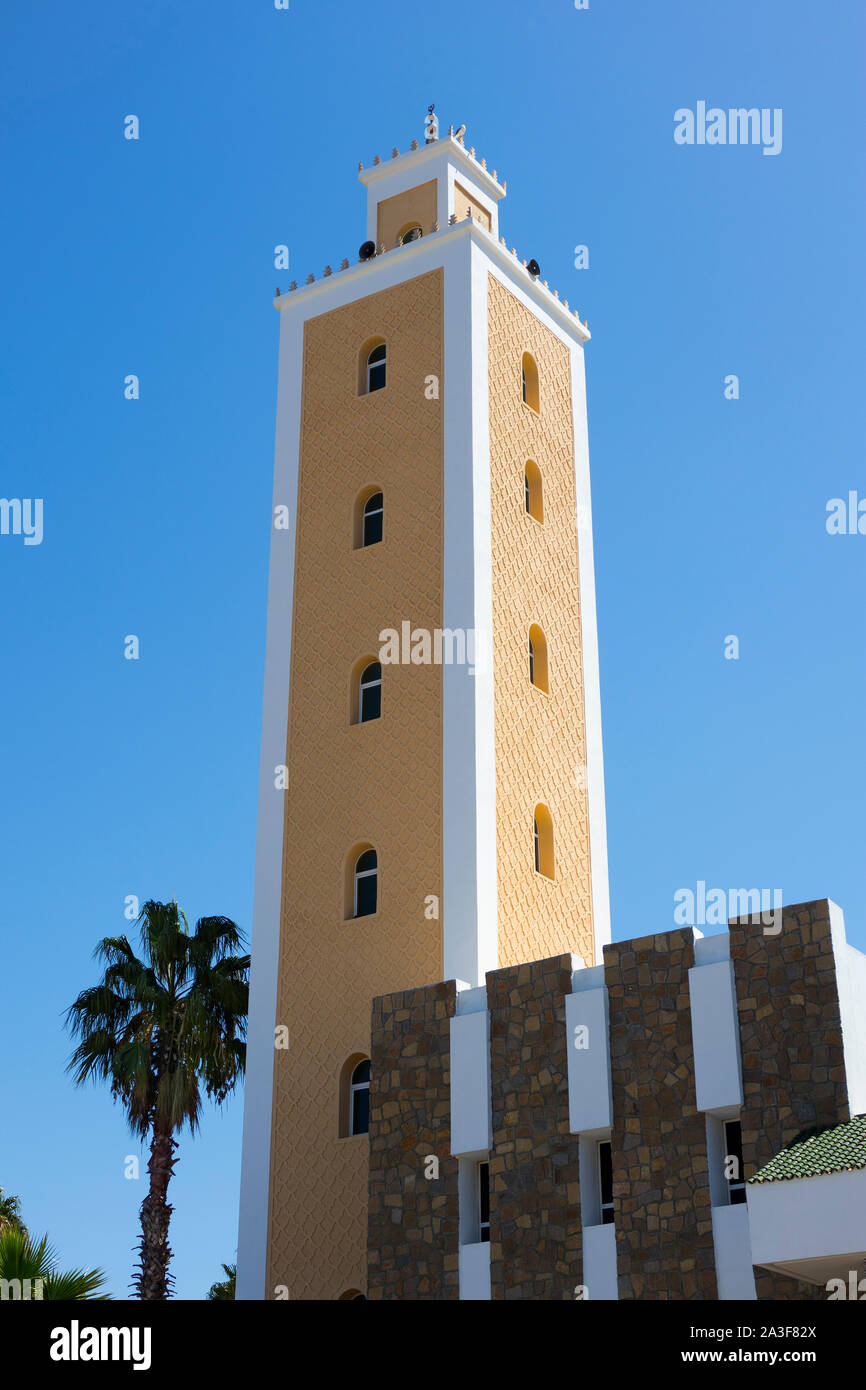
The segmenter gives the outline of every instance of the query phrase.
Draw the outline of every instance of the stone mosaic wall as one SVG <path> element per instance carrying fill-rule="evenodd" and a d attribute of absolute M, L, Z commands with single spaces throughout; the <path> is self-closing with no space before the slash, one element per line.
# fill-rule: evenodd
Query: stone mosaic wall
<path fill-rule="evenodd" d="M 493 1148 L 490 1161 L 491 1299 L 573 1300 L 575 1287 L 582 1279 L 578 1137 L 569 1131 L 565 998 L 571 989 L 571 955 L 562 955 L 493 972 L 487 974 L 487 992 L 490 1015 Z"/>
<path fill-rule="evenodd" d="M 827 900 L 822 900 L 782 909 L 781 932 L 752 915 L 729 923 L 738 1009 L 744 1097 L 741 1119 L 745 1179 L 750 1177 L 804 1129 L 838 1123 L 849 1119 L 841 1024 Z M 825 1296 L 821 1288 L 755 1269 L 757 1297 L 768 1299 L 819 1299 Z"/>
<path fill-rule="evenodd" d="M 604 969 L 609 998 L 613 1114 L 612 1151 L 619 1296 L 622 1300 L 717 1300 L 705 1115 L 697 1110 L 688 974 L 695 961 L 692 929 L 683 929 L 604 947 Z M 490 1013 L 492 1122 L 490 1230 L 492 1300 L 571 1301 L 583 1279 L 578 1137 L 569 1131 L 565 998 L 572 988 L 570 954 L 489 972 L 486 995 Z M 458 1298 L 458 1163 L 450 1157 L 449 1025 L 457 1003 L 452 982 L 375 1000 L 373 1019 L 369 1264 L 369 1298 Z M 806 1128 L 849 1119 L 840 1016 L 827 901 L 784 909 L 780 933 L 767 933 L 759 918 L 731 922 L 730 937 L 738 1008 L 744 1091 L 742 1126 L 745 1179 Z M 755 1268 L 759 1300 L 822 1300 L 824 1289 Z M 431 1153 L 439 1158 L 439 1179 L 424 1179 L 424 1160 Z"/>
<path fill-rule="evenodd" d="M 717 1299 L 717 1291 L 704 1115 L 697 1110 L 688 979 L 688 969 L 695 963 L 692 928 L 605 946 L 604 950 L 605 979 L 609 990 L 611 1071 L 613 1102 L 612 1154 L 619 1292 L 620 1299 L 682 1300 Z"/>
<path fill-rule="evenodd" d="M 458 1160 L 450 1156 L 450 1020 L 456 1008 L 456 985 L 451 981 L 374 999 L 372 1018 L 370 1147 L 367 1299 L 436 1300 L 458 1299 Z M 438 1158 L 438 1177 L 425 1178 L 425 1168 L 432 1169 L 427 1156 Z"/>

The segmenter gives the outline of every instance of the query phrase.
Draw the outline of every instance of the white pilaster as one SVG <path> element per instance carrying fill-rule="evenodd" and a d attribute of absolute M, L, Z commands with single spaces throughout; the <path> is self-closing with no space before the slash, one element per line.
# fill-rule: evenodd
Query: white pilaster
<path fill-rule="evenodd" d="M 477 985 L 497 963 L 496 801 L 493 685 L 492 546 L 489 445 L 486 262 L 470 237 L 464 255 L 452 263 L 445 276 L 444 567 L 443 626 L 447 629 L 464 628 L 475 632 L 475 674 L 463 665 L 443 666 L 443 950 L 445 979 L 460 978 Z"/>
<path fill-rule="evenodd" d="M 276 997 L 279 949 L 285 792 L 275 788 L 275 768 L 286 761 L 300 430 L 303 323 L 299 317 L 281 316 L 278 396 L 268 598 L 268 608 L 254 892 L 254 896 L 237 1267 L 237 1299 L 265 1298 Z M 274 508 L 288 506 L 289 529 L 274 530 Z"/>

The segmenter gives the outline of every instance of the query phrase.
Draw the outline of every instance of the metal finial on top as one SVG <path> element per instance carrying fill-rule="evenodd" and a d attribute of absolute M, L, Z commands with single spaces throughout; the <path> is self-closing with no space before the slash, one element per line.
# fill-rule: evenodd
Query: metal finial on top
<path fill-rule="evenodd" d="M 425 144 L 435 143 L 439 137 L 439 126 L 438 119 L 435 113 L 434 104 L 430 104 L 428 108 L 428 113 L 425 125 Z"/>

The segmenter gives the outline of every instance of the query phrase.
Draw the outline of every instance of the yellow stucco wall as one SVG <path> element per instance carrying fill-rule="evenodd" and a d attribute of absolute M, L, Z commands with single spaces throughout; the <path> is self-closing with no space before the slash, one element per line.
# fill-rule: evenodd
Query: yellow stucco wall
<path fill-rule="evenodd" d="M 489 352 L 498 889 L 499 965 L 503 967 L 571 951 L 594 961 L 587 803 L 585 787 L 585 735 L 569 350 L 493 276 L 489 276 Z M 538 802 L 548 806 L 554 826 L 555 880 L 535 874 L 532 843 L 533 810 Z M 548 646 L 549 694 L 529 684 L 528 633 L 533 622 L 542 627 Z M 525 513 L 524 468 L 529 458 L 540 467 L 543 485 L 543 526 Z M 540 415 L 521 401 L 521 358 L 528 350 L 539 364 Z"/>
<path fill-rule="evenodd" d="M 394 247 L 397 236 L 405 230 L 408 224 L 417 223 L 425 234 L 430 232 L 437 217 L 437 180 L 432 180 L 384 200 L 377 205 L 377 240 L 388 251 Z"/>
<path fill-rule="evenodd" d="M 476 196 L 455 180 L 454 191 L 454 207 L 458 222 L 462 221 L 470 215 L 470 209 L 472 218 L 489 231 L 491 230 L 491 217 L 489 212 L 480 202 Z"/>
<path fill-rule="evenodd" d="M 441 923 L 425 918 L 425 895 L 441 896 L 442 672 L 437 666 L 384 666 L 382 719 L 350 726 L 349 678 L 358 657 L 379 651 L 378 633 L 404 621 L 433 630 L 442 625 L 443 443 L 441 403 L 424 399 L 424 377 L 442 373 L 443 332 L 442 271 L 438 270 L 310 320 L 305 332 L 285 829 L 277 1021 L 289 1025 L 290 1047 L 275 1054 L 269 1240 L 268 1297 L 282 1284 L 291 1299 L 333 1299 L 365 1283 L 368 1142 L 366 1136 L 339 1139 L 339 1078 L 350 1054 L 368 1055 L 372 997 L 437 981 L 442 977 Z M 379 908 L 373 917 L 344 921 L 343 883 L 346 854 L 358 841 L 372 844 L 379 855 Z M 362 550 L 352 549 L 352 514 L 355 497 L 372 483 L 382 487 L 385 501 L 384 541 Z M 386 339 L 388 374 L 385 390 L 358 396 L 358 350 L 375 335 Z"/>

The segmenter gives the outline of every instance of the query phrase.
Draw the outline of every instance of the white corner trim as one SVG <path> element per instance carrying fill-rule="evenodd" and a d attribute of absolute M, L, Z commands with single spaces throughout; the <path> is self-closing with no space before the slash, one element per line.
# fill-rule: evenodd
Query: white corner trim
<path fill-rule="evenodd" d="M 486 970 L 496 968 L 496 889 L 495 762 L 493 744 L 492 611 L 492 543 L 490 517 L 489 443 L 487 400 L 486 292 L 483 278 L 478 277 L 470 238 L 459 238 L 446 267 L 444 293 L 444 543 L 443 628 L 476 632 L 475 675 L 464 665 L 443 665 L 443 783 L 442 790 L 443 890 L 442 926 L 444 979 L 460 978 L 475 986 L 483 983 Z"/>
<path fill-rule="evenodd" d="M 487 260 L 480 248 L 470 239 L 470 295 L 472 437 L 472 505 L 474 540 L 474 624 L 476 635 L 475 708 L 475 782 L 477 853 L 476 890 L 477 950 L 477 984 L 484 984 L 486 972 L 498 967 L 498 902 L 495 718 L 493 640 L 493 578 L 488 308 L 489 302 Z"/>
<path fill-rule="evenodd" d="M 574 433 L 575 494 L 577 507 L 578 557 L 586 748 L 586 780 L 588 804 L 595 963 L 602 962 L 602 947 L 611 941 L 611 931 L 599 664 L 595 585 L 585 372 L 583 349 L 576 345 L 571 348 L 571 387 Z"/>
<path fill-rule="evenodd" d="M 285 793 L 275 787 L 275 767 L 286 762 L 300 431 L 303 335 L 303 323 L 296 317 L 284 316 L 281 321 L 278 395 L 268 597 L 268 607 L 254 891 L 254 896 L 237 1267 L 237 1299 L 264 1300 L 267 1252 L 275 1025 L 280 926 Z M 274 507 L 284 504 L 289 507 L 289 530 L 274 530 Z"/>

